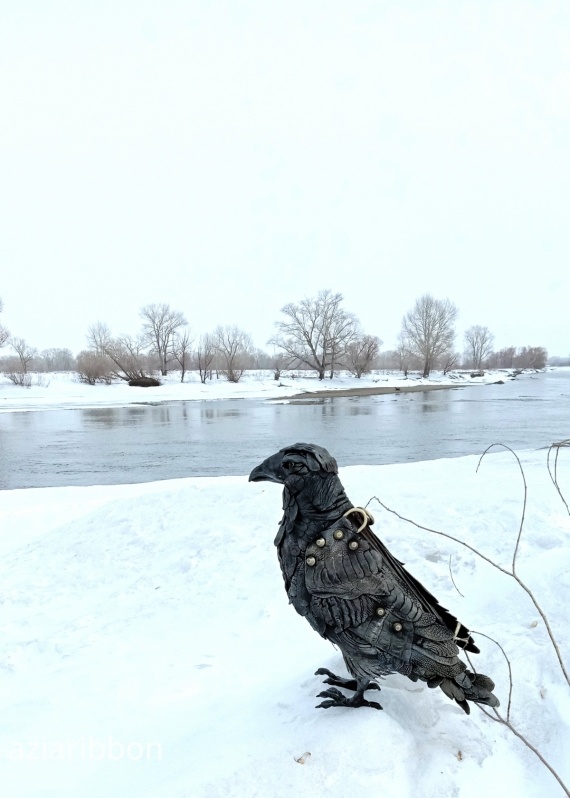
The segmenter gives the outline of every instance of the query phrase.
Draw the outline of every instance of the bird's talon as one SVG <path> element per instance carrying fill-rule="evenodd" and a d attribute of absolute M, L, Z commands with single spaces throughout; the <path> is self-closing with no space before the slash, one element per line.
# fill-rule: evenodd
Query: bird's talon
<path fill-rule="evenodd" d="M 346 697 L 340 691 L 332 688 L 326 690 L 319 693 L 317 697 L 331 698 L 335 700 L 346 701 Z"/>
<path fill-rule="evenodd" d="M 335 675 L 329 670 L 325 668 L 318 668 L 314 675 L 324 675 L 328 676 L 335 679 Z"/>
<path fill-rule="evenodd" d="M 338 676 L 325 668 L 321 668 L 316 671 L 315 675 L 325 675 L 329 678 L 324 679 L 323 682 L 337 687 L 341 687 L 348 690 L 357 691 L 358 687 L 358 682 L 354 679 L 349 679 Z"/>

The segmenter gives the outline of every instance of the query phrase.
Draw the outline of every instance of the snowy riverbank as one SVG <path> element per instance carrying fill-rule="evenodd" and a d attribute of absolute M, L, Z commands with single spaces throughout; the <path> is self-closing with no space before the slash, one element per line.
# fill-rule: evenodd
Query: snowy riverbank
<path fill-rule="evenodd" d="M 397 389 L 403 391 L 420 386 L 431 387 L 456 387 L 469 384 L 483 384 L 508 379 L 507 372 L 488 372 L 482 377 L 471 378 L 466 372 L 445 375 L 434 371 L 428 380 L 415 375 L 405 378 L 399 373 L 381 372 L 370 374 L 359 379 L 343 371 L 331 380 L 319 381 L 314 374 L 305 377 L 303 372 L 286 372 L 276 381 L 271 371 L 253 371 L 245 373 L 238 383 L 230 383 L 224 378 L 209 380 L 203 385 L 195 372 L 188 372 L 182 384 L 178 373 L 174 372 L 165 377 L 161 386 L 153 388 L 130 387 L 126 382 L 116 382 L 110 385 L 99 384 L 92 386 L 80 383 L 75 373 L 58 373 L 31 375 L 32 385 L 28 388 L 13 385 L 6 377 L 0 374 L 0 412 L 40 410 L 55 408 L 126 406 L 131 404 L 197 400 L 237 399 L 244 398 L 284 400 L 302 393 L 318 393 L 362 389 Z"/>
<path fill-rule="evenodd" d="M 385 679 L 379 698 L 385 710 L 315 710 L 321 683 L 312 673 L 320 666 L 343 671 L 342 658 L 288 606 L 273 546 L 281 502 L 279 485 L 248 484 L 245 477 L 188 479 L 124 486 L 0 491 L 0 523 L 2 635 L 0 639 L 0 765 L 5 793 L 16 798 L 131 798 L 291 798 L 347 798 L 355 794 L 367 798 L 497 798 L 507 793 L 522 798 L 557 798 L 563 791 L 532 753 L 509 732 L 474 708 L 469 718 L 439 692 L 396 675 Z M 377 533 L 422 581 L 469 626 L 499 640 L 511 660 L 514 676 L 512 720 L 570 783 L 570 691 L 561 674 L 540 617 L 519 586 L 465 548 L 398 520 L 372 503 Z M 364 503 L 375 494 L 390 507 L 422 524 L 459 536 L 508 569 L 519 525 L 523 491 L 518 466 L 510 454 L 488 455 L 477 474 L 475 456 L 402 465 L 341 468 L 341 477 L 353 502 Z M 570 563 L 570 518 L 547 476 L 545 451 L 520 453 L 530 489 L 518 570 L 537 595 L 552 624 L 566 662 L 570 662 L 567 615 Z M 505 712 L 508 692 L 507 666 L 496 646 L 480 637 L 476 666 L 493 677 Z M 562 485 L 570 496 L 570 458 L 563 450 L 559 463 Z"/>

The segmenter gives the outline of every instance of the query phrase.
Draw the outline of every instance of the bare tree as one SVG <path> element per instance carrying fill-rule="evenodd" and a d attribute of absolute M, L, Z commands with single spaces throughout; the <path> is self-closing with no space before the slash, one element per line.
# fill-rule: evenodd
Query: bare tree
<path fill-rule="evenodd" d="M 444 375 L 448 375 L 448 372 L 458 367 L 461 360 L 461 354 L 458 352 L 452 350 L 442 353 L 439 362 L 440 367 Z"/>
<path fill-rule="evenodd" d="M 211 373 L 212 364 L 216 355 L 216 348 L 213 336 L 208 333 L 200 337 L 195 354 L 201 382 L 205 385 L 208 373 Z"/>
<path fill-rule="evenodd" d="M 270 363 L 270 367 L 274 373 L 274 380 L 278 380 L 281 378 L 281 374 L 282 370 L 286 367 L 287 357 L 282 353 L 278 353 L 272 357 Z"/>
<path fill-rule="evenodd" d="M 534 368 L 539 369 L 544 368 L 548 360 L 548 355 L 547 350 L 543 347 L 517 347 L 510 346 L 492 353 L 488 358 L 488 366 L 491 368 Z"/>
<path fill-rule="evenodd" d="M 10 335 L 9 331 L 0 324 L 0 348 L 9 340 Z M 3 309 L 3 302 L 0 297 L 0 314 Z"/>
<path fill-rule="evenodd" d="M 332 319 L 328 331 L 329 347 L 330 355 L 329 378 L 333 378 L 335 369 L 341 359 L 345 354 L 348 346 L 360 334 L 359 322 L 354 314 L 339 310 Z"/>
<path fill-rule="evenodd" d="M 158 357 L 161 374 L 166 376 L 168 368 L 168 359 L 172 350 L 172 341 L 178 329 L 187 323 L 183 314 L 170 308 L 167 303 L 145 305 L 139 313 L 143 320 L 143 334 L 145 342 L 151 347 L 151 352 Z"/>
<path fill-rule="evenodd" d="M 443 353 L 452 350 L 455 334 L 454 323 L 458 314 L 457 308 L 449 299 L 439 300 L 429 294 L 425 294 L 416 301 L 414 306 L 404 317 L 402 323 L 402 335 L 410 347 L 410 352 L 420 358 L 423 364 L 423 377 L 427 377 Z"/>
<path fill-rule="evenodd" d="M 56 371 L 72 371 L 76 365 L 75 359 L 70 349 L 63 348 L 52 348 L 41 351 L 41 356 L 45 370 L 49 372 Z"/>
<path fill-rule="evenodd" d="M 146 377 L 146 354 L 144 350 L 145 343 L 141 337 L 135 337 L 128 335 L 122 335 L 109 341 L 105 350 L 105 353 L 113 363 L 115 367 L 113 371 L 114 376 L 129 382 L 135 380 Z"/>
<path fill-rule="evenodd" d="M 466 348 L 466 356 L 472 368 L 479 370 L 483 367 L 483 362 L 492 354 L 494 337 L 488 327 L 479 325 L 473 325 L 464 332 L 464 337 Z"/>
<path fill-rule="evenodd" d="M 125 335 L 114 338 L 107 325 L 101 322 L 97 322 L 89 327 L 87 335 L 87 341 L 90 349 L 93 353 L 107 358 L 109 362 L 107 371 L 115 377 L 127 381 L 138 379 L 146 376 L 147 358 L 145 351 L 145 342 L 140 336 L 136 337 Z"/>
<path fill-rule="evenodd" d="M 517 351 L 516 347 L 510 346 L 492 353 L 488 358 L 488 364 L 489 368 L 514 368 L 514 362 Z"/>
<path fill-rule="evenodd" d="M 250 354 L 252 368 L 259 369 L 272 369 L 273 367 L 275 358 L 267 352 L 258 348 L 254 348 Z"/>
<path fill-rule="evenodd" d="M 23 374 L 27 373 L 29 365 L 36 355 L 38 350 L 28 345 L 24 338 L 12 337 L 10 339 L 10 344 L 16 353 L 20 363 L 20 369 Z"/>
<path fill-rule="evenodd" d="M 317 371 L 320 380 L 324 379 L 326 371 L 330 369 L 330 377 L 334 372 L 334 367 L 350 342 L 355 338 L 358 331 L 358 322 L 354 315 L 345 311 L 341 306 L 343 298 L 341 293 L 334 294 L 329 290 L 323 290 L 315 297 L 302 299 L 298 304 L 289 303 L 280 310 L 286 317 L 286 321 L 276 322 L 277 334 L 268 342 L 282 349 L 287 356 L 291 365 L 301 363 Z"/>
<path fill-rule="evenodd" d="M 231 382 L 238 382 L 248 365 L 253 345 L 249 335 L 236 326 L 227 325 L 223 327 L 219 325 L 214 332 L 214 344 L 221 361 L 220 372 Z"/>
<path fill-rule="evenodd" d="M 371 369 L 374 362 L 378 355 L 382 342 L 377 336 L 367 335 L 362 335 L 350 342 L 346 348 L 345 361 L 348 368 L 357 378 L 361 378 L 362 374 L 368 373 Z"/>
<path fill-rule="evenodd" d="M 411 342 L 405 333 L 402 331 L 398 334 L 397 343 L 397 347 L 395 351 L 399 370 L 401 370 L 407 378 L 409 369 L 414 368 L 417 358 L 413 355 Z"/>
<path fill-rule="evenodd" d="M 183 331 L 176 331 L 172 339 L 171 351 L 173 359 L 180 365 L 181 371 L 181 382 L 184 382 L 185 373 L 189 366 L 189 362 L 191 353 L 191 346 L 193 342 L 189 328 L 185 327 Z"/>
<path fill-rule="evenodd" d="M 110 384 L 113 376 L 110 366 L 110 360 L 105 354 L 101 354 L 94 351 L 90 351 L 82 350 L 77 357 L 77 369 L 80 381 L 92 385 L 98 382 L 102 382 L 106 384 Z"/>
<path fill-rule="evenodd" d="M 515 366 L 522 368 L 532 368 L 539 369 L 544 368 L 547 362 L 548 358 L 547 350 L 543 347 L 529 347 L 531 346 L 518 349 L 515 358 Z"/>
<path fill-rule="evenodd" d="M 102 322 L 96 322 L 90 326 L 86 337 L 89 348 L 98 354 L 106 354 L 106 350 L 110 345 L 112 341 L 112 335 L 108 326 Z"/>

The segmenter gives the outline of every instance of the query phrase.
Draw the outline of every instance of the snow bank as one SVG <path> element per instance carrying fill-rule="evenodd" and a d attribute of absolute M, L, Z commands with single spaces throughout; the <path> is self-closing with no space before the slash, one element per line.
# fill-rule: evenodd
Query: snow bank
<path fill-rule="evenodd" d="M 404 379 L 398 374 L 379 372 L 358 379 L 347 372 L 342 372 L 330 380 L 319 381 L 315 375 L 306 376 L 306 372 L 285 372 L 280 380 L 274 380 L 272 371 L 252 371 L 245 374 L 238 383 L 230 383 L 224 378 L 209 380 L 203 385 L 195 372 L 188 372 L 184 383 L 180 383 L 180 373 L 174 372 L 161 379 L 164 384 L 155 388 L 142 388 L 130 387 L 126 382 L 116 382 L 111 385 L 98 384 L 93 386 L 80 383 L 75 373 L 60 373 L 32 376 L 32 384 L 30 388 L 15 386 L 5 377 L 0 374 L 0 412 L 40 410 L 52 408 L 66 409 L 77 407 L 122 406 L 141 403 L 192 400 L 212 400 L 245 398 L 282 399 L 301 393 L 356 388 L 398 387 L 403 388 L 420 385 L 456 387 L 463 384 L 482 384 L 506 378 L 505 373 L 489 372 L 483 377 L 471 379 L 467 373 L 444 375 L 434 371 L 428 380 L 414 375 Z"/>
<path fill-rule="evenodd" d="M 0 652 L 0 756 L 4 794 L 20 798 L 209 798 L 382 796 L 386 798 L 470 798 L 508 794 L 526 798 L 563 795 L 553 777 L 513 735 L 474 708 L 469 718 L 440 692 L 395 675 L 384 680 L 379 698 L 385 710 L 314 709 L 322 683 L 313 671 L 322 666 L 344 673 L 342 657 L 288 606 L 272 542 L 280 516 L 280 487 L 266 483 L 248 484 L 245 477 L 188 479 L 139 485 L 0 491 L 2 634 Z M 539 616 L 524 592 L 512 581 L 463 547 L 402 522 L 372 504 L 377 532 L 420 579 L 469 626 L 499 640 L 510 657 L 514 674 L 513 720 L 570 783 L 570 697 Z M 353 502 L 364 503 L 374 494 L 403 515 L 466 540 L 508 568 L 522 508 L 522 484 L 517 466 L 509 454 L 488 455 L 477 475 L 475 457 L 400 465 L 342 468 L 341 477 Z M 535 591 L 551 621 L 567 663 L 570 659 L 567 625 L 570 519 L 547 477 L 545 452 L 521 454 L 529 486 L 529 498 L 518 572 Z M 479 637 L 482 654 L 475 658 L 480 670 L 493 676 L 505 710 L 509 683 L 505 663 L 495 645 Z M 570 465 L 561 456 L 560 471 L 570 475 Z M 450 558 L 454 579 L 464 598 L 454 589 L 449 573 Z"/>

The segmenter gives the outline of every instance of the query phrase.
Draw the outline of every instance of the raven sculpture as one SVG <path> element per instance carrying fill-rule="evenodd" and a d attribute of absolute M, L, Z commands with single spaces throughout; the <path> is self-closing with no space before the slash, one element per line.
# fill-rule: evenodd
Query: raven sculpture
<path fill-rule="evenodd" d="M 249 481 L 272 481 L 283 485 L 283 515 L 275 543 L 289 601 L 321 636 L 339 647 L 352 679 L 342 678 L 321 667 L 315 674 L 326 676 L 325 684 L 332 685 L 318 696 L 324 699 L 318 707 L 342 706 L 383 708 L 378 703 L 363 698 L 367 689 L 380 689 L 375 679 L 391 673 L 400 673 L 414 681 L 423 680 L 430 688 L 439 687 L 466 712 L 470 712 L 469 701 L 497 707 L 493 681 L 487 676 L 470 672 L 458 657 L 459 648 L 475 653 L 479 651 L 466 627 L 449 612 L 409 573 L 369 528 L 374 520 L 366 510 L 354 507 L 340 482 L 336 460 L 323 448 L 314 444 L 298 443 L 280 450 L 251 471 Z M 338 686 L 355 692 L 350 697 L 340 691 Z"/>

